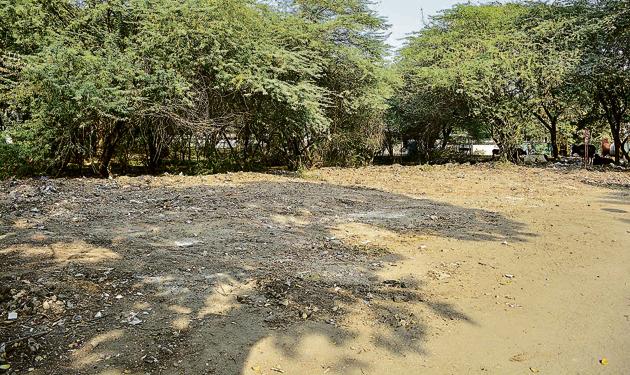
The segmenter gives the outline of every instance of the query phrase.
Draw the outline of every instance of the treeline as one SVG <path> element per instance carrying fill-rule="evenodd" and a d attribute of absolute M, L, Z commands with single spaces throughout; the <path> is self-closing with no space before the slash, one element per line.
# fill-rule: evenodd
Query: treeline
<path fill-rule="evenodd" d="M 275 166 L 296 168 L 318 165 L 354 165 L 370 163 L 378 152 L 388 148 L 391 154 L 401 141 L 416 140 L 422 160 L 429 160 L 446 147 L 453 136 L 462 134 L 475 139 L 494 138 L 505 158 L 511 158 L 522 141 L 529 137 L 550 139 L 553 157 L 558 157 L 560 139 L 574 138 L 581 128 L 612 137 L 618 162 L 625 152 L 630 94 L 630 2 L 622 0 L 543 2 L 478 5 L 458 5 L 429 20 L 420 31 L 411 36 L 393 61 L 387 58 L 386 21 L 373 11 L 368 0 L 0 0 L 0 176 L 31 174 L 89 173 L 109 176 L 112 166 L 123 174 L 137 168 L 155 173 L 171 166 L 201 173 Z"/>
<path fill-rule="evenodd" d="M 391 101 L 390 118 L 396 126 L 391 126 L 388 140 L 403 137 L 416 139 L 422 156 L 426 158 L 446 143 L 452 133 L 464 133 L 478 138 L 493 137 L 505 158 L 515 158 L 517 149 L 525 137 L 548 139 L 551 145 L 551 156 L 558 158 L 559 140 L 580 142 L 580 130 L 589 129 L 593 135 L 593 143 L 601 137 L 613 137 L 616 162 L 627 153 L 630 88 L 630 2 L 623 0 L 578 1 L 547 3 L 523 3 L 456 6 L 431 20 L 421 31 L 413 35 L 400 53 L 397 66 L 402 82 Z"/>
<path fill-rule="evenodd" d="M 386 92 L 384 20 L 374 14 L 366 0 L 290 0 L 280 1 L 224 0 L 12 0 L 0 2 L 0 110 L 4 131 L 0 147 L 0 174 L 28 172 L 62 173 L 70 169 L 91 170 L 103 176 L 109 175 L 112 163 L 123 170 L 140 165 L 152 172 L 159 170 L 165 161 L 188 163 L 198 172 L 211 172 L 227 168 L 253 168 L 259 165 L 280 165 L 292 168 L 320 163 L 351 164 L 368 162 L 381 145 Z"/>

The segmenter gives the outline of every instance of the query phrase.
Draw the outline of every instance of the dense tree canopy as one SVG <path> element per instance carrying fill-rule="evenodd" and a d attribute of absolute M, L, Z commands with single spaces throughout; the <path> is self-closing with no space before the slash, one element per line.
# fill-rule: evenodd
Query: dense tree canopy
<path fill-rule="evenodd" d="M 0 0 L 0 175 L 91 171 L 107 177 L 113 165 L 123 172 L 142 167 L 154 173 L 169 164 L 199 172 L 272 166 L 353 165 L 368 163 L 385 146 L 393 155 L 395 144 L 414 138 L 425 161 L 432 157 L 432 151 L 446 147 L 454 133 L 477 139 L 493 138 L 505 158 L 512 159 L 523 138 L 549 138 L 551 156 L 559 157 L 559 143 L 577 139 L 578 130 L 586 127 L 614 140 L 617 162 L 623 157 L 629 120 L 630 76 L 630 5 L 621 0 L 471 4 L 458 5 L 439 14 L 413 35 L 390 63 L 387 59 L 386 21 L 372 10 L 370 0 Z"/>
<path fill-rule="evenodd" d="M 147 167 L 154 171 L 164 158 L 200 161 L 210 169 L 216 163 L 235 163 L 243 167 L 257 163 L 278 163 L 296 167 L 332 153 L 348 138 L 354 154 L 366 161 L 380 146 L 380 130 L 384 105 L 383 21 L 370 11 L 365 1 L 294 1 L 284 11 L 249 0 L 165 0 L 59 1 L 18 0 L 2 6 L 2 105 L 5 122 L 15 113 L 19 120 L 13 121 L 8 133 L 13 141 L 13 147 L 4 147 L 4 158 L 10 150 L 19 166 L 25 163 L 40 170 L 62 170 L 69 165 L 90 165 L 102 175 L 108 175 L 112 158 L 129 165 L 139 156 Z M 345 157 L 326 161 L 343 163 L 350 161 Z M 18 61 L 11 68 L 7 61 Z"/>
<path fill-rule="evenodd" d="M 551 4 L 545 3 L 518 3 L 479 5 L 458 5 L 436 17 L 423 29 L 411 37 L 401 52 L 397 65 L 404 82 L 397 92 L 394 109 L 399 115 L 402 127 L 410 127 L 417 133 L 434 135 L 424 147 L 434 147 L 441 129 L 460 128 L 476 129 L 478 134 L 490 134 L 506 157 L 512 156 L 524 133 L 533 133 L 538 126 L 549 134 L 552 157 L 559 157 L 558 140 L 560 131 L 566 139 L 572 137 L 580 127 L 598 128 L 597 122 L 606 121 L 610 124 L 610 133 L 617 144 L 616 150 L 623 150 L 622 128 L 628 121 L 627 107 L 628 35 L 630 18 L 626 1 L 611 0 L 607 1 L 580 1 Z M 442 138 L 446 138 L 450 132 L 444 132 Z"/>

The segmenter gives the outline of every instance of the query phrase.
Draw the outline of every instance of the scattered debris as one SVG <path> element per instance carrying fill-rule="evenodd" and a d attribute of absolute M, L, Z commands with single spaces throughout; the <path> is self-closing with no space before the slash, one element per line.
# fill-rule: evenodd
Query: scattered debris
<path fill-rule="evenodd" d="M 175 241 L 175 246 L 182 248 L 188 248 L 200 243 L 200 241 L 191 239 L 182 239 L 184 240 Z"/>
<path fill-rule="evenodd" d="M 141 324 L 142 322 L 143 321 L 138 318 L 137 317 L 138 313 L 132 312 L 131 312 L 128 317 L 124 320 L 123 321 L 133 326 Z"/>
<path fill-rule="evenodd" d="M 382 283 L 384 284 L 392 287 L 405 289 L 407 286 L 405 282 L 397 280 L 387 280 Z"/>

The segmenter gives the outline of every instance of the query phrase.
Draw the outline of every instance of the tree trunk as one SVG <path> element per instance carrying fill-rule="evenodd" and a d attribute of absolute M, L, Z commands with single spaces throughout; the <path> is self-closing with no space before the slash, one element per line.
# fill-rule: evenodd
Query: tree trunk
<path fill-rule="evenodd" d="M 148 156 L 147 165 L 150 173 L 152 174 L 156 173 L 160 163 L 160 152 L 156 143 L 156 139 L 152 135 L 147 138 L 148 148 Z M 152 131 L 149 132 L 152 133 Z"/>
<path fill-rule="evenodd" d="M 552 147 L 552 155 L 554 159 L 558 159 L 559 155 L 559 149 L 557 139 L 557 125 L 556 121 L 552 121 L 549 131 L 550 131 L 550 139 Z"/>
<path fill-rule="evenodd" d="M 101 176 L 106 178 L 110 176 L 110 169 L 109 171 L 110 164 L 115 152 L 115 150 L 121 135 L 124 128 L 124 121 L 118 119 L 115 124 L 112 130 L 105 138 L 103 144 L 103 148 L 99 162 L 98 172 Z"/>
<path fill-rule="evenodd" d="M 442 133 L 443 137 L 441 147 L 442 150 L 446 149 L 447 146 L 450 139 L 450 135 L 452 134 L 453 128 L 451 128 L 453 127 L 443 128 Z"/>
<path fill-rule="evenodd" d="M 622 151 L 623 144 L 621 140 L 620 133 L 619 128 L 620 130 L 620 126 L 616 126 L 618 127 L 613 132 L 613 136 L 615 147 L 615 156 L 614 154 L 616 164 L 619 164 L 620 162 Z"/>
<path fill-rule="evenodd" d="M 604 88 L 599 88 L 596 97 L 605 113 L 606 119 L 609 124 L 613 138 L 615 147 L 615 163 L 619 165 L 622 145 L 621 136 L 621 129 L 624 116 L 627 110 L 627 104 L 624 93 L 619 94 L 613 90 L 607 90 Z"/>

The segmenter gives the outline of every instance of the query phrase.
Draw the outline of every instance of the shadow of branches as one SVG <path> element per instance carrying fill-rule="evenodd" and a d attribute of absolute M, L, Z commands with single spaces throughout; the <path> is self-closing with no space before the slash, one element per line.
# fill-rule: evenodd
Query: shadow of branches
<path fill-rule="evenodd" d="M 154 373 L 201 373 L 224 374 L 245 373 L 245 364 L 254 345 L 271 336 L 278 350 L 290 358 L 296 358 L 300 342 L 309 335 L 327 336 L 339 348 L 358 335 L 351 322 L 360 314 L 362 320 L 376 324 L 372 345 L 397 355 L 421 351 L 428 327 L 413 307 L 420 305 L 442 318 L 476 324 L 470 317 L 449 303 L 429 298 L 423 294 L 422 280 L 381 280 L 378 275 L 384 264 L 402 260 L 400 253 L 370 252 L 334 237 L 337 226 L 353 222 L 400 235 L 429 235 L 471 241 L 525 241 L 531 236 L 522 225 L 494 212 L 459 207 L 426 199 L 417 199 L 381 191 L 295 181 L 269 181 L 219 185 L 153 186 L 150 178 L 138 178 L 124 186 L 114 181 L 72 180 L 4 182 L 0 202 L 0 256 L 5 266 L 0 274 L 2 310 L 20 312 L 19 324 L 2 326 L 1 336 L 14 342 L 6 349 L 16 369 L 28 369 L 38 355 L 37 367 L 50 374 L 102 373 L 111 368 Z M 368 368 L 369 364 L 344 354 L 331 366 Z M 41 347 L 31 351 L 31 340 Z M 35 340 L 32 333 L 46 332 Z"/>

